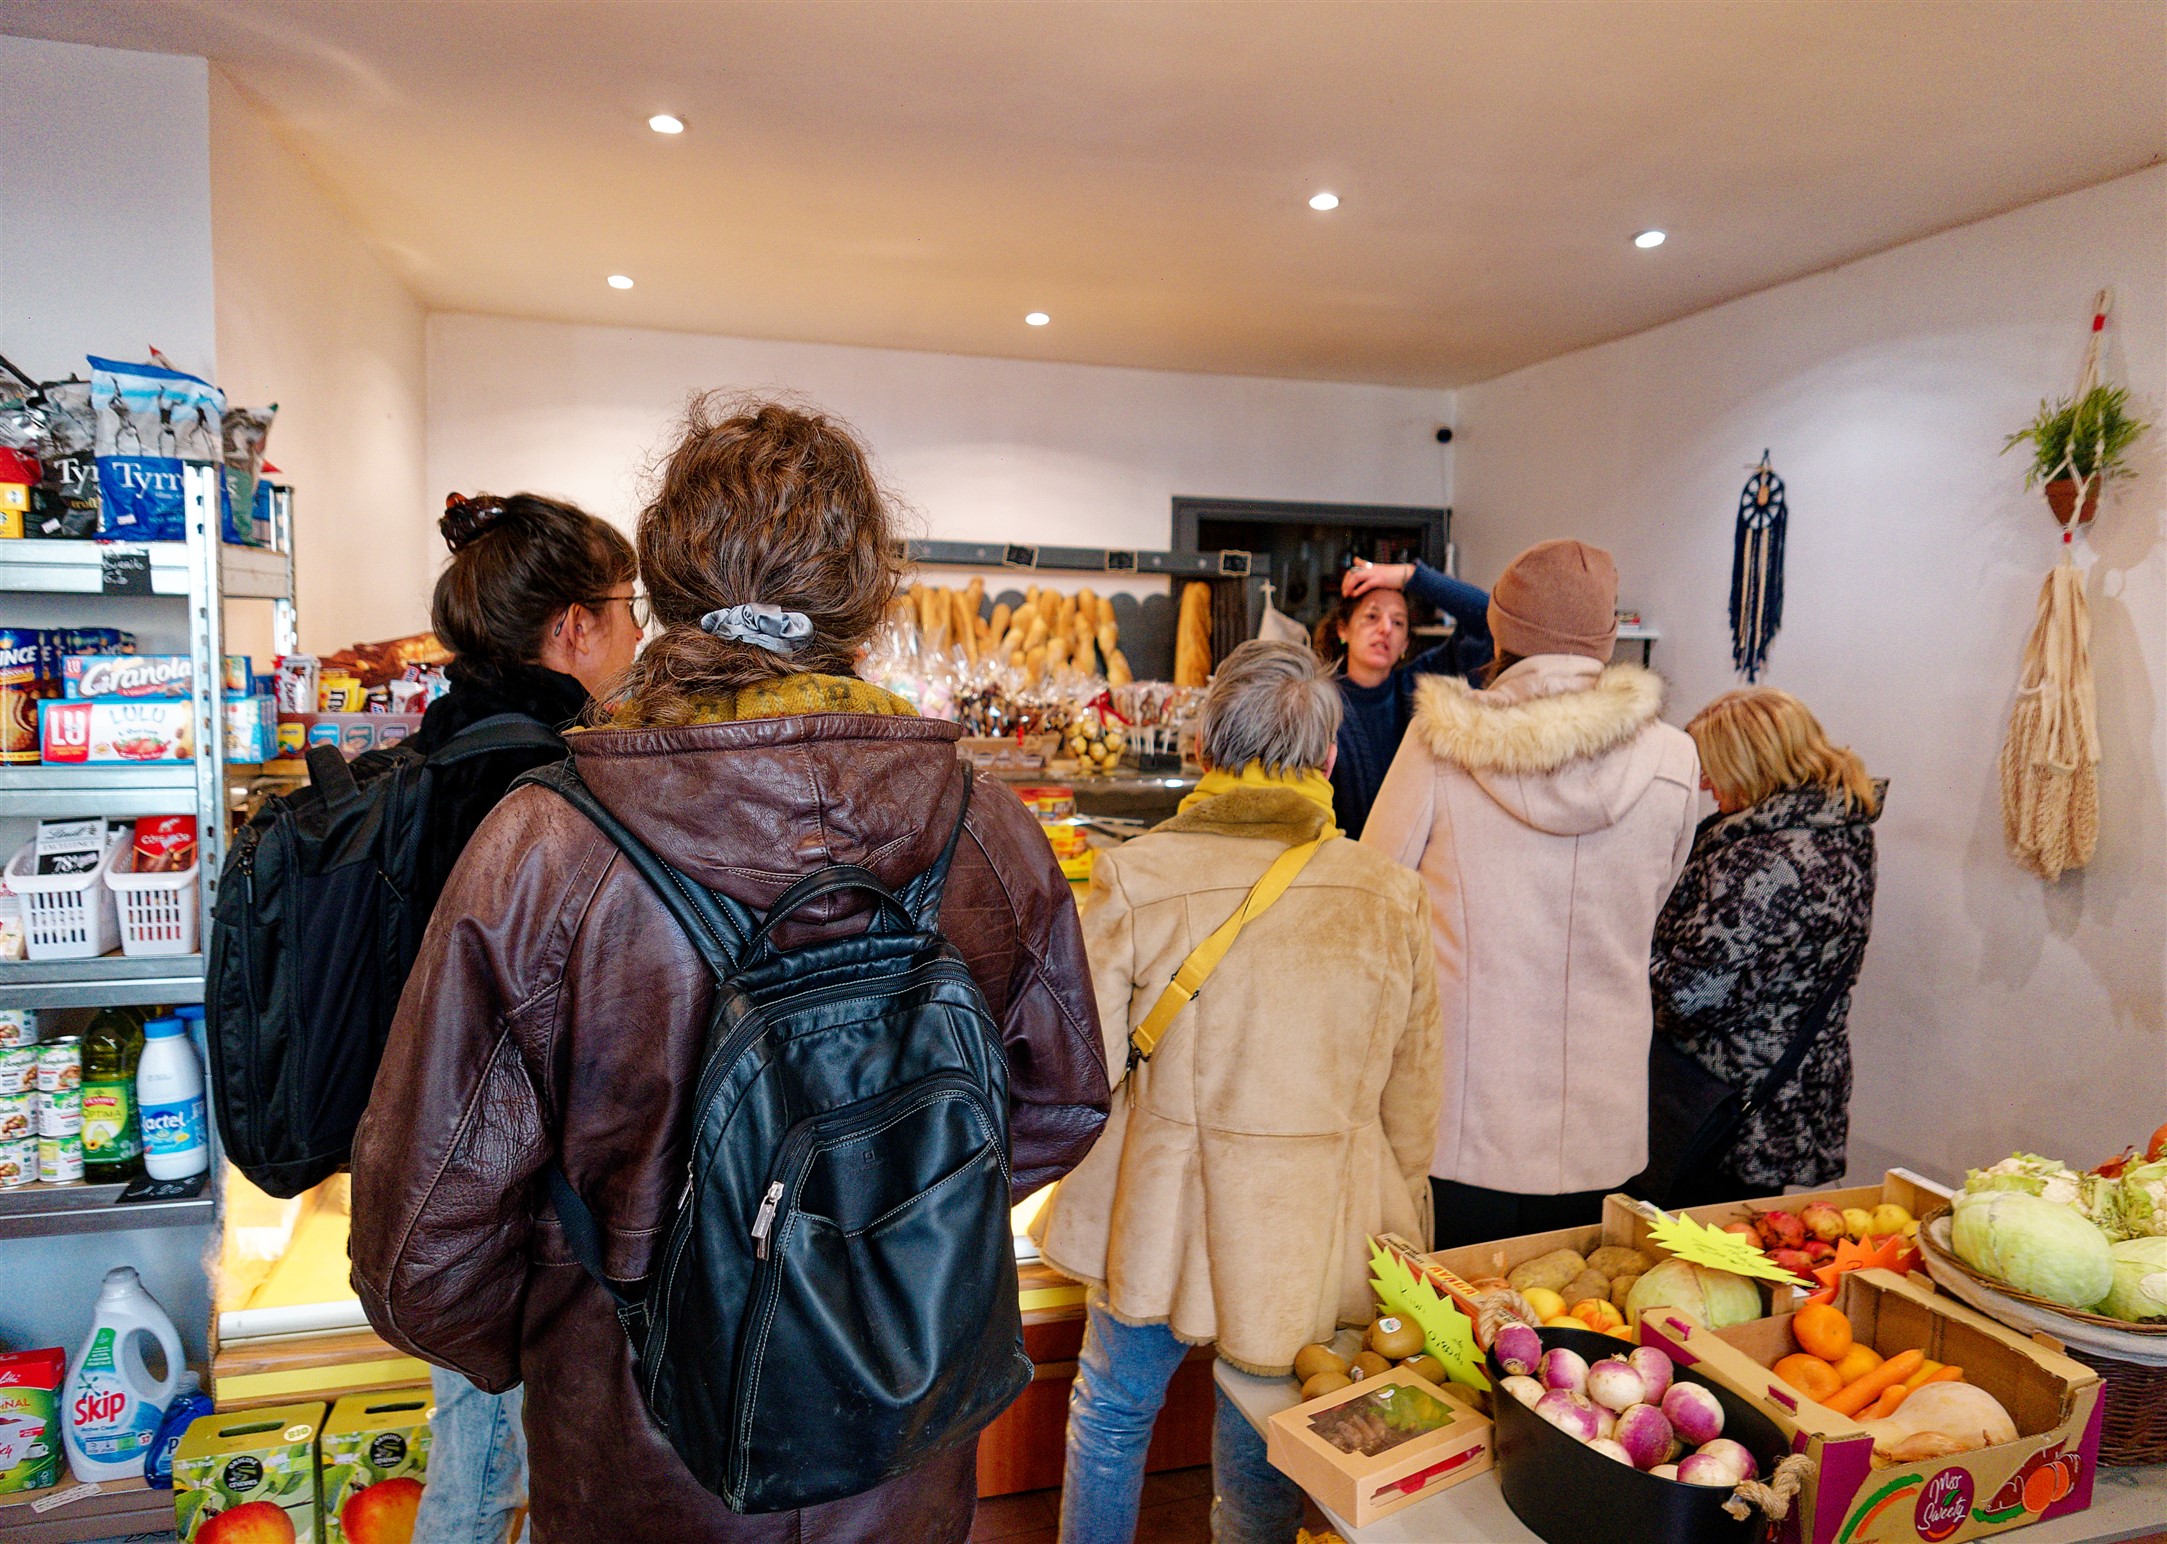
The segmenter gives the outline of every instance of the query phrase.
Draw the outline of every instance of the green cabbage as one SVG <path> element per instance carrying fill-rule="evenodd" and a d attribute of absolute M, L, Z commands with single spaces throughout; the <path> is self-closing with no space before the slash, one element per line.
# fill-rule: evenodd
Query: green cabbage
<path fill-rule="evenodd" d="M 1627 1323 L 1637 1327 L 1645 1310 L 1668 1307 L 1682 1309 L 1713 1330 L 1762 1317 L 1763 1309 L 1759 1290 L 1752 1280 L 1732 1273 L 1694 1265 L 1680 1258 L 1664 1259 L 1640 1277 L 1629 1292 L 1624 1309 Z"/>
<path fill-rule="evenodd" d="M 1986 1169 L 1968 1171 L 1965 1186 L 1965 1193 L 2009 1191 L 2037 1196 L 2061 1205 L 2077 1205 L 2081 1199 L 2080 1177 L 2061 1162 L 2033 1154 L 2020 1152 Z"/>
<path fill-rule="evenodd" d="M 2118 1238 L 2155 1238 L 2167 1236 L 2167 1161 L 2131 1166 L 2114 1186 L 2114 1223 L 2108 1230 Z"/>
<path fill-rule="evenodd" d="M 2127 1240 L 2111 1246 L 2115 1284 L 2096 1311 L 2105 1316 L 2134 1322 L 2167 1318 L 2167 1236 L 2151 1236 Z"/>
<path fill-rule="evenodd" d="M 1955 1203 L 1951 1238 L 1956 1254 L 1974 1268 L 2031 1295 L 2072 1308 L 2088 1309 L 2102 1300 L 2114 1284 L 2114 1266 L 2105 1232 L 2069 1207 L 2021 1190 L 1991 1189 L 1960 1194 Z"/>

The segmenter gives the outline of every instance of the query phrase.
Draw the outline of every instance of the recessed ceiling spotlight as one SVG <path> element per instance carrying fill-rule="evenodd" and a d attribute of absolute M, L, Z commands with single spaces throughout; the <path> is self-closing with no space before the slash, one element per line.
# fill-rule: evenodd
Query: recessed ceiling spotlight
<path fill-rule="evenodd" d="M 1657 229 L 1651 229 L 1638 233 L 1633 239 L 1634 245 L 1641 249 L 1651 249 L 1661 246 L 1667 238 L 1664 231 Z"/>
<path fill-rule="evenodd" d="M 686 125 L 680 118 L 663 112 L 650 117 L 647 122 L 651 130 L 661 135 L 675 135 L 683 133 Z"/>
<path fill-rule="evenodd" d="M 634 287 L 634 281 L 630 276 L 619 274 L 614 274 L 607 277 L 607 283 L 611 288 L 619 290 L 628 290 Z"/>
<path fill-rule="evenodd" d="M 1042 311 L 1034 311 L 1026 314 L 1025 320 L 1028 325 L 1035 327 L 1042 327 L 1050 324 L 1050 315 Z"/>
<path fill-rule="evenodd" d="M 1336 194 L 1328 191 L 1321 191 L 1309 197 L 1308 204 L 1311 209 L 1321 212 L 1331 211 L 1339 206 L 1340 200 Z"/>

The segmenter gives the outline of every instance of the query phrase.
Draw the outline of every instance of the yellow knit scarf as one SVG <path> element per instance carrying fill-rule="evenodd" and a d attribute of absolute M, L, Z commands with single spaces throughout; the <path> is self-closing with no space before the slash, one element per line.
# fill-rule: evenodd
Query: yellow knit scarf
<path fill-rule="evenodd" d="M 727 695 L 696 697 L 685 704 L 690 714 L 677 722 L 682 726 L 819 714 L 850 713 L 889 716 L 916 716 L 915 710 L 902 698 L 854 677 L 807 673 L 784 676 L 735 690 Z M 607 726 L 614 728 L 644 727 L 621 708 Z"/>
<path fill-rule="evenodd" d="M 1252 761 L 1238 775 L 1214 768 L 1205 772 L 1196 790 L 1184 797 L 1179 806 L 1180 813 L 1186 813 L 1199 804 L 1240 789 L 1283 790 L 1298 794 L 1321 807 L 1327 816 L 1323 837 L 1341 834 L 1333 819 L 1332 786 L 1322 770 L 1310 769 L 1294 774 L 1267 773 L 1261 762 Z"/>

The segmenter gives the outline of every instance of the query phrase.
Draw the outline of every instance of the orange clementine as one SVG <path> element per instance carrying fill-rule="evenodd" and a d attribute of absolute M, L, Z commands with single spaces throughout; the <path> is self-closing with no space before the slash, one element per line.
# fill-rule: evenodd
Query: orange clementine
<path fill-rule="evenodd" d="M 1847 1385 L 1855 1381 L 1881 1364 L 1884 1358 L 1870 1347 L 1859 1343 L 1855 1343 L 1834 1362 L 1834 1369 Z"/>
<path fill-rule="evenodd" d="M 1791 1326 L 1794 1337 L 1802 1350 L 1834 1365 L 1853 1347 L 1853 1332 L 1847 1316 L 1831 1304 L 1807 1304 L 1794 1315 Z"/>
<path fill-rule="evenodd" d="M 1822 1401 L 1842 1388 L 1843 1381 L 1834 1367 L 1817 1356 L 1802 1352 L 1788 1355 L 1777 1361 L 1772 1369 L 1776 1376 L 1811 1400 Z"/>

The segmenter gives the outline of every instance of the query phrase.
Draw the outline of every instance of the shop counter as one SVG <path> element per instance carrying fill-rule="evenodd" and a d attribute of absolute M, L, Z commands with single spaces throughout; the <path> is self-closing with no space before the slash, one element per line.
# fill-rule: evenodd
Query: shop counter
<path fill-rule="evenodd" d="M 1327 1511 L 1328 1520 L 1347 1544 L 1518 1544 L 1541 1539 L 1510 1511 L 1494 1471 L 1478 1475 L 1363 1528 L 1355 1528 Z M 2018 1544 L 2113 1544 L 2117 1541 L 2167 1540 L 2167 1465 L 2130 1469 L 2105 1468 L 2098 1472 L 2093 1505 L 2082 1513 L 2012 1531 L 2005 1536 Z M 1213 1377 L 1240 1412 L 1260 1434 L 1271 1416 L 1300 1402 L 1291 1377 L 1265 1378 L 1242 1373 L 1220 1360 L 1214 1364 Z M 1356 1332 L 1343 1330 L 1334 1347 L 1349 1356 L 1358 1348 Z"/>

